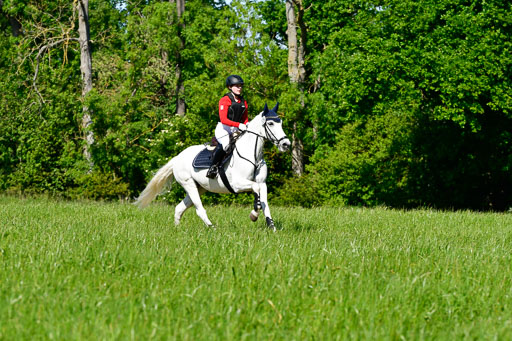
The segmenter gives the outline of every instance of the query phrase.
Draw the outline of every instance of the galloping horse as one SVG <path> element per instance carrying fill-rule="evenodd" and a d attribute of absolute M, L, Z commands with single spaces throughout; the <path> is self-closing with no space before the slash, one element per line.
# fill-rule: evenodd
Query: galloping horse
<path fill-rule="evenodd" d="M 275 226 L 271 216 L 267 200 L 267 188 L 266 181 L 268 169 L 263 157 L 263 151 L 264 139 L 271 141 L 282 152 L 289 150 L 291 144 L 283 130 L 281 120 L 277 114 L 278 104 L 270 111 L 265 103 L 264 110 L 248 123 L 248 129 L 239 136 L 235 143 L 233 153 L 230 160 L 223 167 L 228 183 L 227 187 L 219 176 L 215 179 L 206 178 L 207 168 L 194 167 L 193 162 L 196 156 L 205 149 L 205 145 L 195 145 L 187 148 L 160 168 L 137 199 L 136 204 L 141 208 L 146 206 L 160 193 L 167 183 L 171 183 L 173 178 L 184 188 L 187 193 L 186 197 L 176 206 L 174 223 L 178 225 L 184 212 L 194 204 L 197 214 L 207 226 L 214 227 L 207 215 L 201 201 L 200 196 L 207 191 L 218 193 L 228 193 L 232 190 L 236 193 L 253 191 L 255 197 L 253 210 L 250 215 L 251 221 L 257 221 L 259 210 L 263 210 L 268 228 L 275 230 Z"/>

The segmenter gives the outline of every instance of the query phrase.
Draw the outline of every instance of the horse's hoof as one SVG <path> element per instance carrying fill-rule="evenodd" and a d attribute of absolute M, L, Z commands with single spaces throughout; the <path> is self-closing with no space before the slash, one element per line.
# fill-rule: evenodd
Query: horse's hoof
<path fill-rule="evenodd" d="M 267 227 L 271 229 L 275 232 L 276 230 L 276 228 L 273 220 L 272 219 L 267 217 L 266 219 Z"/>
<path fill-rule="evenodd" d="M 250 217 L 251 221 L 256 222 L 258 219 L 259 213 L 253 210 L 252 212 L 251 210 Z"/>

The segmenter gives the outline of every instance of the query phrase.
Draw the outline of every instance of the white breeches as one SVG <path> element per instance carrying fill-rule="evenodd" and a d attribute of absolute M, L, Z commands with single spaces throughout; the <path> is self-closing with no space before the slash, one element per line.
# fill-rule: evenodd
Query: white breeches
<path fill-rule="evenodd" d="M 235 132 L 239 131 L 240 130 L 236 127 L 225 125 L 220 122 L 219 122 L 216 127 L 215 132 L 215 136 L 218 142 L 222 144 L 224 150 L 226 151 L 229 145 L 230 140 L 229 136 Z"/>

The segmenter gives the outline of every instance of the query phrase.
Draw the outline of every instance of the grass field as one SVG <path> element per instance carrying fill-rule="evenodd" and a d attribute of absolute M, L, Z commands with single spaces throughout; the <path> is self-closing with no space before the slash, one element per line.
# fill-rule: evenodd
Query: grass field
<path fill-rule="evenodd" d="M 352 208 L 273 208 L 274 219 L 282 229 L 275 234 L 267 230 L 263 220 L 253 224 L 248 218 L 250 207 L 206 207 L 217 230 L 206 229 L 193 210 L 187 211 L 179 228 L 173 225 L 173 207 L 157 204 L 142 211 L 128 204 L 76 202 L 0 197 L 0 340 L 72 339 L 105 340 L 115 339 L 248 340 L 321 340 L 346 339 L 395 340 L 512 339 L 512 214 L 418 210 L 410 211 Z"/>

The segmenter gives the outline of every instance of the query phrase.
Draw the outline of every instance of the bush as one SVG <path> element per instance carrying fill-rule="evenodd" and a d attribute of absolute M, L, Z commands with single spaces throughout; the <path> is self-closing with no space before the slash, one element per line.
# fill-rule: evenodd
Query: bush
<path fill-rule="evenodd" d="M 125 199 L 129 198 L 129 185 L 121 180 L 121 179 L 112 174 L 97 172 L 88 173 L 83 175 L 77 179 L 77 187 L 69 190 L 64 196 L 74 199 L 104 199 L 108 200 L 117 199 Z"/>
<path fill-rule="evenodd" d="M 410 140 L 412 129 L 412 119 L 400 112 L 392 112 L 385 115 L 373 117 L 367 120 L 361 120 L 345 126 L 338 135 L 334 147 L 324 146 L 316 151 L 304 177 L 288 180 L 279 193 L 279 200 L 285 204 L 308 206 L 320 204 L 353 205 L 377 205 L 406 206 L 410 204 L 407 188 L 409 169 L 412 160 Z"/>
<path fill-rule="evenodd" d="M 318 188 L 318 183 L 313 182 L 312 175 L 308 174 L 300 177 L 293 177 L 286 180 L 283 186 L 277 190 L 276 197 L 274 203 L 277 204 L 287 206 L 299 206 L 307 208 L 320 205 L 325 199 Z"/>

